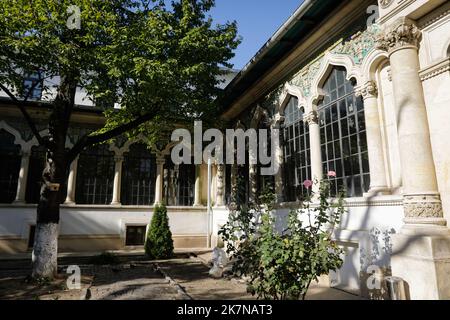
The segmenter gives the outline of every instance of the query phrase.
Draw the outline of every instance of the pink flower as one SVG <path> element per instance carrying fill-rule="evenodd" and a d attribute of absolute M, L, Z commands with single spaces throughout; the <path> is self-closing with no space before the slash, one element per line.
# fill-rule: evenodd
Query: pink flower
<path fill-rule="evenodd" d="M 329 171 L 327 175 L 329 176 L 327 177 L 336 177 L 337 176 L 335 171 Z"/>
<path fill-rule="evenodd" d="M 314 183 L 310 180 L 306 180 L 303 182 L 303 186 L 307 189 L 310 189 L 313 184 Z"/>

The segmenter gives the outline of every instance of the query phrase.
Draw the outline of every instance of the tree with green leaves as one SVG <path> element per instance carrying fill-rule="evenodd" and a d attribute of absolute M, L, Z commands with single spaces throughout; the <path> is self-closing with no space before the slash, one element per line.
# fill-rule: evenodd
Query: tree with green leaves
<path fill-rule="evenodd" d="M 216 102 L 222 93 L 218 86 L 224 67 L 231 67 L 227 62 L 234 56 L 233 51 L 239 43 L 235 21 L 216 26 L 207 14 L 214 4 L 214 0 L 176 0 L 168 4 L 161 0 L 12 0 L 0 2 L 0 88 L 10 97 L 11 103 L 19 108 L 25 121 L 40 144 L 46 151 L 46 162 L 37 213 L 37 221 L 32 274 L 34 278 L 53 278 L 57 269 L 57 229 L 60 217 L 60 193 L 66 183 L 71 162 L 86 148 L 124 134 L 130 137 L 141 133 L 153 138 L 160 127 L 210 117 L 217 109 Z M 83 87 L 98 108 L 102 108 L 106 120 L 104 126 L 95 132 L 84 135 L 70 149 L 66 150 L 66 138 L 74 109 L 77 87 Z M 42 86 L 43 92 L 54 92 L 44 105 L 48 113 L 46 134 L 41 134 L 27 108 L 31 92 L 38 86 Z M 39 78 L 30 86 L 24 86 L 25 78 L 31 74 L 38 74 Z M 121 108 L 114 108 L 114 104 L 119 104 Z"/>

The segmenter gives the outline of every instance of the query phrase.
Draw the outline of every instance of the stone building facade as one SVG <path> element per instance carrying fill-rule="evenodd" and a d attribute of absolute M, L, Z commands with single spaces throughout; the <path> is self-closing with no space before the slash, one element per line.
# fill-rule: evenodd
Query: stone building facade
<path fill-rule="evenodd" d="M 244 197 L 252 201 L 266 184 L 273 184 L 277 198 L 276 215 L 281 224 L 290 210 L 297 207 L 305 191 L 301 184 L 307 179 L 320 179 L 329 171 L 336 171 L 336 178 L 331 181 L 336 191 L 343 186 L 347 192 L 345 215 L 334 237 L 345 250 L 344 266 L 332 274 L 330 285 L 353 293 L 376 298 L 376 293 L 367 290 L 367 280 L 376 269 L 375 277 L 400 276 L 407 282 L 412 299 L 450 299 L 450 235 L 448 227 L 450 216 L 450 111 L 450 2 L 443 0 L 384 0 L 310 1 L 306 0 L 234 79 L 227 85 L 222 117 L 233 128 L 280 129 L 280 147 L 274 152 L 283 165 L 275 177 L 261 178 L 259 166 L 212 165 L 212 211 L 205 207 L 208 196 L 206 165 L 183 167 L 173 166 L 167 156 L 174 144 L 160 143 L 147 150 L 145 136 L 134 142 L 119 138 L 114 145 L 100 146 L 81 155 L 72 165 L 61 215 L 60 251 L 91 251 L 140 248 L 139 238 L 150 220 L 152 204 L 164 200 L 168 201 L 171 226 L 177 248 L 203 248 L 216 245 L 218 228 L 226 221 L 234 182 L 239 175 L 246 181 Z M 0 253 L 26 252 L 30 248 L 35 209 L 31 178 L 38 167 L 39 151 L 34 140 L 18 116 L 18 112 L 3 99 L 1 105 L 0 129 L 2 166 L 1 180 L 4 204 L 0 205 Z M 82 99 L 84 93 L 80 90 L 77 111 L 74 116 L 68 146 L 85 130 L 92 130 L 102 122 L 102 117 Z M 37 119 L 46 117 L 37 102 L 29 108 Z"/>

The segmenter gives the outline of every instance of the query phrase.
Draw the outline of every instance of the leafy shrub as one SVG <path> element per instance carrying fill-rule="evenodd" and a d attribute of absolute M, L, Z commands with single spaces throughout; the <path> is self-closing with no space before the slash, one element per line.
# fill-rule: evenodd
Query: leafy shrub
<path fill-rule="evenodd" d="M 167 209 L 165 205 L 157 205 L 154 209 L 154 213 L 151 222 L 146 238 L 145 247 L 145 251 L 148 257 L 153 260 L 160 259 L 167 259 L 173 257 L 173 253 L 174 249 L 172 235 L 169 225 L 169 221 L 167 213 Z"/>
<path fill-rule="evenodd" d="M 258 205 L 236 206 L 230 214 L 228 223 L 221 229 L 220 233 L 226 243 L 227 252 L 234 262 L 233 271 L 237 276 L 245 276 L 248 282 L 249 291 L 260 298 L 267 299 L 305 299 L 308 290 L 312 281 L 317 280 L 322 275 L 327 274 L 332 270 L 338 270 L 342 265 L 341 250 L 332 239 L 332 234 L 344 211 L 343 202 L 343 192 L 336 199 L 330 199 L 330 186 L 328 180 L 323 180 L 320 184 L 319 192 L 316 196 L 313 191 L 303 202 L 300 209 L 291 211 L 289 217 L 286 229 L 281 232 L 276 231 L 274 224 L 273 211 L 274 195 L 269 191 L 259 198 L 263 206 Z"/>

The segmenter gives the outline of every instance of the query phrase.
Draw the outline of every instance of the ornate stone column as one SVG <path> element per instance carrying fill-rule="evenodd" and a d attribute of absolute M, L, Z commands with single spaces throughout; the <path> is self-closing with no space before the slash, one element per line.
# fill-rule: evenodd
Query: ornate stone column
<path fill-rule="evenodd" d="M 320 139 L 320 134 L 319 119 L 317 111 L 313 110 L 303 116 L 303 120 L 306 122 L 309 127 L 310 148 L 311 162 L 311 177 L 313 181 L 321 181 L 323 177 L 322 166 L 321 144 Z M 315 193 L 319 192 L 320 183 L 314 183 L 312 189 Z"/>
<path fill-rule="evenodd" d="M 282 129 L 285 119 L 285 117 L 278 114 L 274 117 L 272 124 L 272 129 L 278 129 L 280 133 L 280 142 L 277 147 L 275 151 L 275 161 L 278 161 L 279 165 L 279 169 L 275 177 L 275 191 L 276 199 L 277 203 L 281 203 L 284 201 L 283 186 L 283 171 L 282 169 L 284 161 L 284 143 L 285 142 L 281 141 L 282 137 Z"/>
<path fill-rule="evenodd" d="M 164 169 L 165 159 L 163 156 L 159 156 L 156 160 L 157 168 L 156 172 L 155 193 L 155 199 L 154 203 L 155 205 L 163 203 L 163 193 L 164 185 L 163 187 L 164 179 Z"/>
<path fill-rule="evenodd" d="M 382 136 L 378 106 L 378 90 L 375 81 L 369 81 L 356 89 L 356 95 L 361 96 L 364 100 L 364 108 L 367 140 L 368 146 L 368 151 L 370 174 L 370 189 L 368 193 L 369 196 L 388 193 L 383 147 L 382 140 Z"/>
<path fill-rule="evenodd" d="M 430 134 L 422 84 L 419 75 L 419 65 L 418 48 L 421 38 L 421 32 L 412 20 L 405 18 L 400 18 L 384 30 L 384 34 L 379 38 L 379 48 L 386 50 L 389 56 L 392 72 L 392 77 L 397 115 L 400 156 L 404 194 L 405 227 L 393 238 L 392 275 L 402 277 L 408 283 L 411 299 L 450 299 L 450 242 L 449 229 L 445 227 L 446 221 L 443 217 L 442 207 L 438 190 L 434 163 L 430 139 Z"/>
<path fill-rule="evenodd" d="M 118 156 L 114 158 L 115 160 L 115 173 L 114 177 L 113 194 L 111 205 L 120 205 L 121 203 L 120 197 L 121 189 L 121 184 L 122 168 L 123 160 L 124 160 L 123 156 Z"/>
<path fill-rule="evenodd" d="M 198 207 L 202 206 L 202 201 L 201 197 L 202 193 L 201 186 L 201 167 L 200 165 L 196 165 L 195 170 L 195 176 L 196 174 L 195 183 L 194 203 L 195 208 L 196 207 Z"/>
<path fill-rule="evenodd" d="M 74 161 L 71 163 L 70 170 L 68 178 L 67 187 L 67 194 L 65 202 L 66 205 L 74 205 L 75 203 L 76 182 L 77 173 L 78 161 L 79 157 L 76 157 Z"/>
<path fill-rule="evenodd" d="M 216 180 L 217 178 L 217 190 L 216 197 L 215 206 L 218 207 L 224 206 L 225 201 L 224 200 L 225 191 L 224 193 L 225 182 L 225 178 L 224 171 L 225 168 L 223 164 L 218 164 L 217 167 Z"/>
<path fill-rule="evenodd" d="M 388 52 L 391 65 L 393 86 L 398 118 L 398 130 L 404 194 L 405 223 L 413 225 L 445 225 L 446 221 L 443 217 L 442 207 L 438 190 L 434 162 L 432 153 L 429 128 L 422 84 L 419 74 L 420 68 L 419 64 L 418 49 L 421 37 L 421 33 L 412 20 L 401 18 L 385 31 L 384 35 L 379 39 L 378 46 Z"/>
<path fill-rule="evenodd" d="M 25 199 L 27 183 L 29 165 L 30 157 L 30 153 L 27 149 L 27 151 L 22 151 L 21 165 L 20 168 L 18 179 L 17 189 L 16 196 L 14 203 L 18 204 L 22 204 L 25 203 Z"/>

